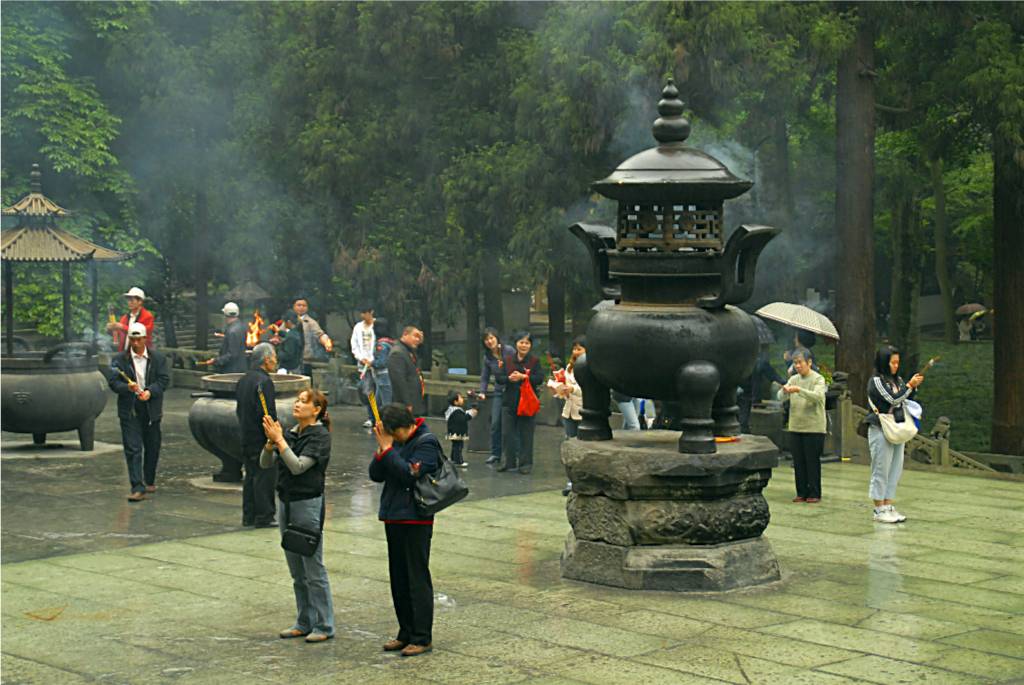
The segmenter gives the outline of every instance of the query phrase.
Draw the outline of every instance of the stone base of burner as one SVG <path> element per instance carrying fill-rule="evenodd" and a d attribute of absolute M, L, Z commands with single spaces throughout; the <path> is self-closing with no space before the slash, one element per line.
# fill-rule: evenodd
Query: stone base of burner
<path fill-rule="evenodd" d="M 617 432 L 613 440 L 588 442 L 571 439 L 562 444 L 562 457 L 573 491 L 567 502 L 567 517 L 572 528 L 562 558 L 562 574 L 565 578 L 630 589 L 693 592 L 724 591 L 776 581 L 781 577 L 771 545 L 761 535 L 771 519 L 768 504 L 761 493 L 778 463 L 779 449 L 766 437 L 745 435 L 735 442 L 721 444 L 716 454 L 678 453 L 678 431 Z"/>
<path fill-rule="evenodd" d="M 781 579 L 778 564 L 770 544 L 762 537 L 713 545 L 660 545 L 623 547 L 600 542 L 577 540 L 570 531 L 562 558 L 562 577 L 569 579 L 634 590 L 689 592 L 718 592 L 768 583 Z"/>

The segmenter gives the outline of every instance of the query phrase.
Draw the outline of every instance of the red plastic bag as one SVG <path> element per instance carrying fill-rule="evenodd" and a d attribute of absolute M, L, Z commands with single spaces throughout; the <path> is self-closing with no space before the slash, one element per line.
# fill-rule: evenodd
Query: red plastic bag
<path fill-rule="evenodd" d="M 528 376 L 520 385 L 520 390 L 519 401 L 517 409 L 517 415 L 531 417 L 537 414 L 540 408 L 540 402 L 531 384 Z"/>

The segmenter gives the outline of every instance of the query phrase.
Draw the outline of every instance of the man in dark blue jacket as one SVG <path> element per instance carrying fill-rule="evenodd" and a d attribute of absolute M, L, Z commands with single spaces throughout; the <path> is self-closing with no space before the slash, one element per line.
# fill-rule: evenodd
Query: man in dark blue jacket
<path fill-rule="evenodd" d="M 137 322 L 130 325 L 128 331 L 128 349 L 114 356 L 111 366 L 113 372 L 108 381 L 109 386 L 118 396 L 118 414 L 131 489 L 128 500 L 134 502 L 145 500 L 145 494 L 156 492 L 155 481 L 161 443 L 162 395 L 171 382 L 165 357 L 160 352 L 146 347 L 147 330 L 143 324 Z"/>
<path fill-rule="evenodd" d="M 416 510 L 412 490 L 419 475 L 437 472 L 440 463 L 441 447 L 437 437 L 430 432 L 422 418 L 415 418 L 404 404 L 394 403 L 386 406 L 380 412 L 381 421 L 373 429 L 379 447 L 369 467 L 369 475 L 372 480 L 384 484 L 380 502 L 379 519 L 384 522 L 388 548 L 390 586 L 399 628 L 398 636 L 384 645 L 384 651 L 401 651 L 402 656 L 416 656 L 432 650 L 433 589 L 429 568 L 429 559 L 434 516 L 422 516 Z"/>

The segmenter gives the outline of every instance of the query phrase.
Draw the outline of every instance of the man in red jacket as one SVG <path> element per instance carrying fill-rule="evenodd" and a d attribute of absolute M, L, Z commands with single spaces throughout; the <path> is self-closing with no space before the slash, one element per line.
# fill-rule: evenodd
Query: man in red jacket
<path fill-rule="evenodd" d="M 119 322 L 109 322 L 107 329 L 112 334 L 117 351 L 123 351 L 128 349 L 127 331 L 132 324 L 137 322 L 145 326 L 147 332 L 146 341 L 146 347 L 152 350 L 155 321 L 153 315 L 142 306 L 146 296 L 140 287 L 133 287 L 125 294 L 129 312 L 122 317 Z"/>

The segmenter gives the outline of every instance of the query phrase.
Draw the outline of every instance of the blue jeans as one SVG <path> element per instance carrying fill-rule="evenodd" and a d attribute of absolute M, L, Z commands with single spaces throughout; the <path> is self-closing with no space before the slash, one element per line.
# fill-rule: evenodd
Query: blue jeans
<path fill-rule="evenodd" d="M 564 429 L 564 434 L 566 439 L 576 438 L 578 435 L 580 420 L 562 417 Z"/>
<path fill-rule="evenodd" d="M 379 407 L 382 407 L 392 402 L 393 395 L 389 372 L 385 369 L 374 371 L 374 380 L 376 387 L 376 394 L 375 398 Z"/>
<path fill-rule="evenodd" d="M 285 551 L 285 556 L 293 582 L 297 611 L 297 617 L 293 627 L 305 633 L 315 631 L 334 636 L 335 629 L 332 596 L 327 572 L 323 562 L 323 537 L 314 556 L 307 557 L 291 552 Z M 323 496 L 289 503 L 291 522 L 300 527 L 315 530 L 320 528 L 320 519 Z M 279 528 L 282 534 L 286 528 L 285 503 L 278 500 L 278 516 Z"/>
<path fill-rule="evenodd" d="M 639 415 L 640 399 L 634 398 L 629 401 L 617 402 L 616 403 L 623 417 L 623 430 L 640 430 Z"/>
<path fill-rule="evenodd" d="M 490 452 L 491 456 L 498 457 L 502 457 L 502 413 L 503 407 L 501 394 L 496 394 L 491 396 L 490 419 L 490 427 L 491 445 Z"/>
<path fill-rule="evenodd" d="M 873 500 L 893 500 L 895 493 L 903 468 L 905 444 L 895 445 L 886 440 L 883 431 L 878 427 L 869 424 L 868 431 L 868 440 L 871 458 L 871 473 L 869 489 L 869 497 Z"/>

